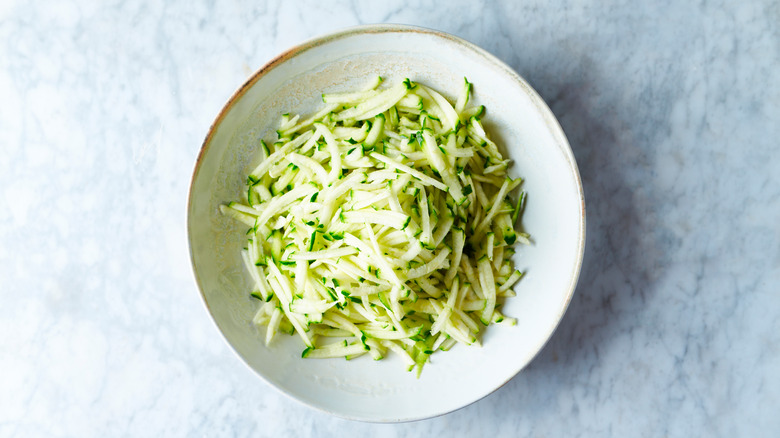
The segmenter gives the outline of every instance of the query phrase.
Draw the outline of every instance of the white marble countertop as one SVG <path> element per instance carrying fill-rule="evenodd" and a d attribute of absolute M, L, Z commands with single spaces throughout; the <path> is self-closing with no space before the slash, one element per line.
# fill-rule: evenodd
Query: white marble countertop
<path fill-rule="evenodd" d="M 4 1 L 0 10 L 0 437 L 74 436 L 298 436 L 598 436 L 777 436 L 780 431 L 780 50 L 780 7 L 772 0 L 692 2 L 451 1 L 443 8 L 417 2 L 308 2 Z M 584 183 L 588 212 L 586 257 L 575 297 L 557 333 L 530 366 L 496 393 L 466 408 L 432 420 L 396 425 L 370 425 L 330 417 L 287 398 L 254 376 L 227 347 L 202 304 L 191 274 L 185 232 L 186 195 L 194 161 L 209 125 L 233 91 L 255 70 L 281 51 L 301 41 L 346 26 L 379 22 L 414 24 L 450 32 L 484 47 L 521 73 L 548 102 L 569 137 Z"/>

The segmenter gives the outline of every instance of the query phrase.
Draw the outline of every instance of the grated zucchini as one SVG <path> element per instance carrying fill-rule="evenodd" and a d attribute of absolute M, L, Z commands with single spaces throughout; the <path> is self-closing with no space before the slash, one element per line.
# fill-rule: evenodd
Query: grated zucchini
<path fill-rule="evenodd" d="M 511 162 L 503 158 L 481 123 L 484 107 L 469 106 L 472 84 L 465 79 L 454 105 L 435 90 L 407 79 L 382 90 L 379 76 L 361 91 L 323 94 L 324 109 L 308 118 L 283 114 L 277 133 L 280 139 L 270 146 L 261 141 L 262 161 L 246 179 L 246 203 L 229 202 L 219 207 L 223 213 L 249 226 L 247 247 L 241 254 L 254 284 L 249 294 L 261 304 L 252 322 L 266 327 L 265 343 L 271 344 L 279 332 L 298 335 L 305 345 L 302 358 L 356 357 L 368 353 L 375 361 L 394 353 L 418 376 L 431 353 L 449 350 L 455 343 L 479 344 L 480 325 L 516 323 L 497 309 L 523 274 L 510 263 L 514 243 L 530 243 L 528 235 L 514 231 L 526 194 L 512 195 L 523 181 L 506 175 Z"/>

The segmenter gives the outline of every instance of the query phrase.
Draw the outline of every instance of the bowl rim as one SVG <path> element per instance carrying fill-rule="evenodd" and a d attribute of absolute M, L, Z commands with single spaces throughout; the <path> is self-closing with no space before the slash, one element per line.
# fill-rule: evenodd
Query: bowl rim
<path fill-rule="evenodd" d="M 440 416 L 462 409 L 479 401 L 494 393 L 508 383 L 532 362 L 550 340 L 560 324 L 572 300 L 579 278 L 584 256 L 586 237 L 586 214 L 584 190 L 577 163 L 570 145 L 561 125 L 549 107 L 534 88 L 518 73 L 503 61 L 484 49 L 462 38 L 445 32 L 424 27 L 402 24 L 366 24 L 368 25 L 351 26 L 310 38 L 285 50 L 260 67 L 240 85 L 224 105 L 210 126 L 197 156 L 188 189 L 186 218 L 187 240 L 192 271 L 202 302 L 223 340 L 240 361 L 264 382 L 289 398 L 315 410 L 349 420 L 376 423 L 397 423 L 423 420 Z M 338 413 L 310 403 L 293 395 L 280 386 L 274 384 L 247 363 L 227 338 L 217 323 L 203 291 L 203 284 L 198 273 L 193 250 L 192 213 L 193 186 L 199 174 L 204 156 L 210 146 L 213 137 L 229 111 L 262 77 L 279 65 L 307 51 L 337 40 L 361 34 L 385 34 L 388 33 L 417 33 L 445 40 L 465 48 L 484 59 L 520 85 L 530 98 L 549 128 L 553 137 L 560 147 L 575 180 L 579 200 L 578 235 L 576 261 L 570 274 L 565 301 L 554 324 L 550 326 L 548 332 L 525 364 L 500 384 L 483 395 L 457 408 L 432 415 L 393 419 L 372 419 Z"/>

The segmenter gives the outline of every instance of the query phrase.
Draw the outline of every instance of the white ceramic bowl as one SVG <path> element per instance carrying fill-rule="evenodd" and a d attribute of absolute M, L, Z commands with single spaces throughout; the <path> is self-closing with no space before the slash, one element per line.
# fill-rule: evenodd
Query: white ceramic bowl
<path fill-rule="evenodd" d="M 549 339 L 563 315 L 575 289 L 584 249 L 585 216 L 583 192 L 575 160 L 562 130 L 550 110 L 534 90 L 508 66 L 475 45 L 442 32 L 397 25 L 375 25 L 349 29 L 312 40 L 283 53 L 254 74 L 228 102 L 210 129 L 195 167 L 189 196 L 188 227 L 192 264 L 205 304 L 228 343 L 259 376 L 276 388 L 310 406 L 349 419 L 383 422 L 397 422 L 427 418 L 459 409 L 493 392 L 525 367 Z M 434 354 L 418 379 L 391 355 L 378 363 L 365 356 L 351 361 L 302 359 L 300 338 L 284 336 L 282 341 L 267 349 L 262 342 L 263 333 L 249 323 L 258 304 L 247 295 L 251 284 L 239 258 L 246 228 L 219 214 L 218 205 L 239 198 L 248 171 L 256 165 L 255 138 L 272 138 L 280 114 L 286 112 L 308 114 L 321 105 L 320 93 L 355 89 L 377 74 L 388 79 L 387 84 L 406 77 L 441 90 L 452 99 L 465 75 L 474 85 L 474 102 L 488 107 L 484 122 L 492 137 L 515 162 L 511 174 L 525 178 L 524 189 L 529 193 L 522 224 L 532 236 L 534 245 L 521 248 L 515 258 L 516 266 L 527 274 L 515 287 L 518 296 L 507 300 L 503 312 L 518 319 L 516 327 L 492 326 L 485 330 L 481 347 L 457 346 L 448 352 Z"/>

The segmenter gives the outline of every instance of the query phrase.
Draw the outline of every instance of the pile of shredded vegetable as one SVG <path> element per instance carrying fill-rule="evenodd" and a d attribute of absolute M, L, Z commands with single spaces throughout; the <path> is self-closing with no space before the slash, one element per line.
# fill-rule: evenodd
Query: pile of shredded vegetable
<path fill-rule="evenodd" d="M 478 344 L 478 332 L 492 323 L 515 324 L 515 320 L 499 312 L 501 299 L 515 295 L 511 287 L 523 276 L 510 261 L 515 242 L 528 243 L 528 234 L 515 232 L 515 224 L 523 206 L 524 194 L 512 195 L 523 180 L 506 176 L 510 161 L 504 158 L 481 125 L 484 106 L 468 106 L 472 86 L 466 79 L 454 105 L 433 89 L 407 79 L 388 88 L 381 88 L 381 77 L 364 89 L 354 92 L 323 95 L 324 109 L 309 118 L 283 115 L 275 144 L 262 143 L 263 159 L 247 178 L 246 200 L 222 205 L 221 211 L 249 225 L 247 247 L 241 252 L 254 285 L 251 295 L 262 301 L 253 323 L 266 327 L 265 342 L 271 343 L 279 331 L 298 335 L 304 343 L 303 358 L 355 357 L 366 354 L 378 360 L 393 352 L 418 373 L 436 350 L 446 351 L 457 343 Z"/>

